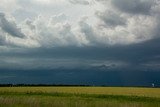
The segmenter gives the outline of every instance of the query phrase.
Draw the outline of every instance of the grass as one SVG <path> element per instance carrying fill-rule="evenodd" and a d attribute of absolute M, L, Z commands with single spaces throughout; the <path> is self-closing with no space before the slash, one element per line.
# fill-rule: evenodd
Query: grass
<path fill-rule="evenodd" d="M 52 107 L 160 107 L 160 89 L 158 88 L 126 88 L 114 87 L 116 88 L 110 87 L 106 87 L 108 88 L 102 87 L 1 87 L 0 90 L 0 107 Z"/>

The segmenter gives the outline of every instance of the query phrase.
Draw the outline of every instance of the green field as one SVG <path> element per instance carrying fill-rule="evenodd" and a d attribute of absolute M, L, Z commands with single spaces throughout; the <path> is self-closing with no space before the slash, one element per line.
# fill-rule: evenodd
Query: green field
<path fill-rule="evenodd" d="M 110 87 L 0 87 L 0 107 L 160 107 L 160 88 L 130 88 Z"/>

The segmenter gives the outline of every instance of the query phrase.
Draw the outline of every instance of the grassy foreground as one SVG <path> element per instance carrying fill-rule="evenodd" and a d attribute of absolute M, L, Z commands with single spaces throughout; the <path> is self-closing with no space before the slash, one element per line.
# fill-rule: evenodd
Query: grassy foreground
<path fill-rule="evenodd" d="M 0 87 L 0 107 L 160 107 L 160 89 L 158 88 L 134 88 L 106 87 Z"/>

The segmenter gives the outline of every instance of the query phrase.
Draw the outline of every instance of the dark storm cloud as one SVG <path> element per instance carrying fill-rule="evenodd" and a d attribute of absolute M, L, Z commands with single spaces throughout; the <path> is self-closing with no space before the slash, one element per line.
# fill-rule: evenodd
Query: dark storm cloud
<path fill-rule="evenodd" d="M 123 26 L 126 25 L 126 19 L 122 17 L 118 14 L 113 11 L 106 11 L 104 12 L 96 12 L 96 16 L 100 18 L 105 24 L 106 26 L 111 27 L 115 27 L 119 25 Z"/>
<path fill-rule="evenodd" d="M 131 66 L 126 66 L 127 69 L 132 68 L 147 66 L 156 66 L 160 63 L 159 50 L 160 46 L 159 31 L 160 26 L 159 21 L 159 11 L 158 4 L 154 6 L 152 0 L 95 0 L 98 2 L 103 2 L 107 8 L 101 9 L 95 15 L 99 18 L 97 20 L 93 15 L 93 19 L 95 18 L 95 23 L 92 24 L 93 20 L 90 16 L 80 18 L 81 14 L 79 17 L 81 21 L 76 21 L 73 25 L 69 23 L 62 23 L 66 21 L 66 17 L 61 19 L 61 15 L 51 17 L 50 20 L 43 18 L 44 14 L 38 17 L 34 20 L 27 20 L 19 24 L 25 33 L 23 34 L 16 24 L 9 22 L 3 13 L 0 14 L 0 44 L 4 46 L 6 39 L 3 35 L 3 33 L 7 33 L 14 37 L 20 37 L 18 38 L 7 38 L 8 42 L 12 44 L 16 44 L 17 42 L 18 47 L 9 47 L 5 46 L 0 48 L 0 61 L 4 63 L 0 65 L 0 68 L 4 66 L 4 67 L 8 68 L 11 64 L 12 68 L 21 66 L 21 68 L 32 68 L 32 66 L 37 66 L 38 69 L 44 66 L 49 68 L 58 61 L 60 66 L 66 65 L 77 67 L 78 64 L 82 66 L 82 63 L 86 62 L 84 65 L 88 66 L 96 62 L 96 66 L 107 69 L 111 67 L 117 66 L 115 63 L 107 65 L 98 62 L 112 61 L 126 63 Z M 85 0 L 68 0 L 73 4 L 80 4 L 87 5 L 90 3 Z M 22 7 L 26 5 L 32 5 L 28 3 L 24 3 Z M 98 26 L 103 22 L 104 26 Z M 28 38 L 24 39 L 25 35 L 28 35 Z M 41 1 L 42 5 L 45 1 Z M 21 45 L 24 45 L 24 49 L 23 49 Z M 62 22 L 57 20 L 56 19 L 62 20 Z M 93 14 L 96 12 L 94 10 Z M 111 2 L 111 4 L 107 2 Z M 94 9 L 96 6 L 92 8 Z"/>
<path fill-rule="evenodd" d="M 94 60 L 95 62 L 102 61 L 120 61 L 129 64 L 129 66 L 126 66 L 125 69 L 138 69 L 138 70 L 146 68 L 159 69 L 158 66 L 160 62 L 160 50 L 158 50 L 160 47 L 160 38 L 156 38 L 158 39 L 153 39 L 142 43 L 129 45 L 125 45 L 108 47 L 83 47 L 79 48 L 75 47 L 57 48 L 43 48 L 31 49 L 25 50 L 27 49 L 22 50 L 22 49 L 11 52 L 13 53 L 9 53 L 1 52 L 0 55 L 2 57 L 6 57 L 6 56 L 10 59 L 14 58 L 17 62 L 18 60 L 15 59 L 21 58 L 22 58 L 26 63 L 29 58 L 30 62 L 29 67 L 34 66 L 35 62 L 39 68 L 43 66 L 38 66 L 38 64 L 42 65 L 46 65 L 49 69 L 50 65 L 59 61 L 59 65 L 56 66 L 62 66 L 68 64 L 70 68 L 71 67 L 81 67 L 81 66 L 83 62 L 85 66 L 89 66 L 92 61 Z M 99 67 L 104 66 L 108 68 L 108 65 L 100 64 L 96 66 Z M 114 64 L 109 64 L 110 68 L 112 67 L 116 67 L 116 65 Z M 61 61 L 55 59 L 62 59 Z M 155 66 L 155 68 L 152 68 L 152 66 Z M 34 63 L 31 63 L 33 61 L 34 59 Z M 87 62 L 85 64 L 85 61 L 89 61 Z"/>
<path fill-rule="evenodd" d="M 3 45 L 5 45 L 5 41 L 6 39 L 1 33 L 0 36 L 0 46 Z"/>
<path fill-rule="evenodd" d="M 129 13 L 136 14 L 149 14 L 151 8 L 154 2 L 154 0 L 111 0 L 112 4 L 117 8 L 122 11 Z"/>
<path fill-rule="evenodd" d="M 39 52 L 40 57 L 41 56 L 52 57 L 67 57 L 87 59 L 92 59 L 111 60 L 119 60 L 136 63 L 142 63 L 146 61 L 151 61 L 152 59 L 153 58 L 160 55 L 160 50 L 158 50 L 160 47 L 160 38 L 156 38 L 158 39 L 153 39 L 142 43 L 129 45 L 125 45 L 107 47 L 87 47 L 79 48 L 75 47 L 63 48 L 42 49 L 34 50 L 32 55 L 36 55 L 37 56 Z"/>
<path fill-rule="evenodd" d="M 25 37 L 25 36 L 17 26 L 15 23 L 12 23 L 8 21 L 5 17 L 5 14 L 4 13 L 0 13 L 0 28 L 5 32 L 11 35 L 12 36 L 21 38 Z"/>

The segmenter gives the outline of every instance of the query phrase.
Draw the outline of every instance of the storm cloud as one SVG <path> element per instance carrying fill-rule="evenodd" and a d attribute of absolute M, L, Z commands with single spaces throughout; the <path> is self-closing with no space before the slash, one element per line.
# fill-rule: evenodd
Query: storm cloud
<path fill-rule="evenodd" d="M 119 26 L 123 26 L 126 25 L 127 21 L 126 19 L 120 16 L 120 14 L 118 14 L 113 11 L 107 11 L 103 12 L 98 12 L 96 13 L 97 17 L 99 17 L 103 22 L 104 20 L 105 25 L 109 27 L 115 27 L 121 25 Z"/>
<path fill-rule="evenodd" d="M 132 68 L 140 70 L 153 69 L 158 71 L 160 68 L 158 67 L 160 62 L 159 56 L 160 52 L 158 51 L 160 38 L 159 34 L 160 22 L 159 20 L 160 16 L 160 0 L 134 0 L 130 1 L 126 0 L 61 0 L 57 1 L 49 0 L 30 0 L 26 1 L 22 0 L 14 0 L 13 6 L 10 10 L 5 8 L 9 5 L 2 0 L 5 6 L 2 5 L 0 9 L 0 61 L 1 63 L 0 68 L 21 69 L 34 69 L 43 68 L 48 69 L 67 68 L 92 68 L 115 69 L 130 69 Z M 21 14 L 24 10 L 25 15 Z M 23 8 L 25 4 L 26 8 Z"/>
<path fill-rule="evenodd" d="M 130 1 L 126 0 L 113 0 L 111 1 L 112 3 L 116 8 L 121 10 L 122 11 L 132 14 L 149 14 L 153 5 L 154 5 L 155 1 L 156 0 L 134 0 Z"/>
<path fill-rule="evenodd" d="M 12 23 L 8 21 L 5 17 L 5 14 L 4 13 L 0 13 L 0 26 L 3 31 L 11 35 L 12 36 L 18 37 L 22 38 L 26 36 L 21 32 L 20 28 L 17 28 L 17 26 L 14 22 Z"/>

